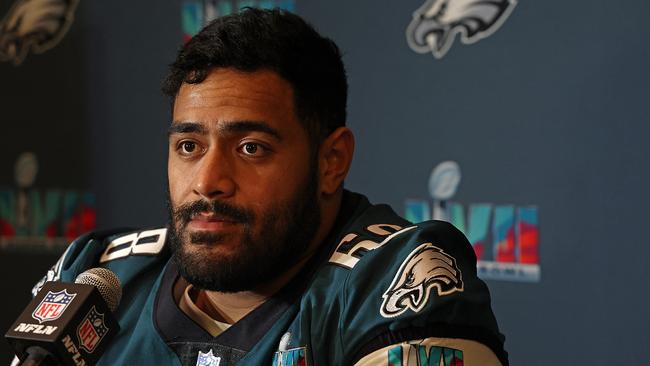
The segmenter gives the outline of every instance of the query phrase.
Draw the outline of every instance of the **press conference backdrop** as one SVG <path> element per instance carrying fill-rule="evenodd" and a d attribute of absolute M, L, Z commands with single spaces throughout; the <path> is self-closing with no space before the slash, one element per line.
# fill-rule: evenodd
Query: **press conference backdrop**
<path fill-rule="evenodd" d="M 2 130 L 0 186 L 18 193 L 14 165 L 23 152 L 34 152 L 40 167 L 32 188 L 76 192 L 88 215 L 77 218 L 91 226 L 93 209 L 97 215 L 96 227 L 160 225 L 166 220 L 165 203 L 166 127 L 170 121 L 169 107 L 159 92 L 159 84 L 183 37 L 199 19 L 195 9 L 235 9 L 241 5 L 290 7 L 336 41 L 343 51 L 350 84 L 348 123 L 357 135 L 356 154 L 347 186 L 412 217 L 442 217 L 462 226 L 480 253 L 482 273 L 491 290 L 493 303 L 513 365 L 568 365 L 645 364 L 650 342 L 646 283 L 650 280 L 647 211 L 650 200 L 649 127 L 650 64 L 649 29 L 646 25 L 650 4 L 643 1 L 501 1 L 504 13 L 493 19 L 483 18 L 489 28 L 477 38 L 462 42 L 462 34 L 451 34 L 451 43 L 425 37 L 420 49 L 407 41 L 407 30 L 424 1 L 205 1 L 198 7 L 182 1 L 157 2 L 155 6 L 128 1 L 94 2 L 81 0 L 68 32 L 57 46 L 41 54 L 28 54 L 20 66 L 0 62 L 0 94 Z M 60 247 L 41 247 L 32 251 L 4 248 L 0 254 L 6 310 L 1 323 L 5 330 L 29 297 L 29 284 L 39 277 Z M 477 6 L 476 1 L 447 0 L 447 17 L 459 8 Z M 435 167 L 451 167 L 446 173 L 431 180 Z M 442 4 L 440 0 L 428 2 L 434 14 Z M 3 1 L 0 10 L 4 15 L 12 4 Z M 4 358 L 9 360 L 9 350 L 3 345 Z"/>

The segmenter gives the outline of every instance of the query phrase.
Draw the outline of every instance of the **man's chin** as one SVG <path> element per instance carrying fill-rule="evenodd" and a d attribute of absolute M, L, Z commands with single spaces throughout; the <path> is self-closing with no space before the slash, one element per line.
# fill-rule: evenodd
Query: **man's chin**
<path fill-rule="evenodd" d="M 189 250 L 185 250 L 175 253 L 175 260 L 181 275 L 184 279 L 196 287 L 204 290 L 224 292 L 236 292 L 252 290 L 261 284 L 261 278 L 254 270 L 261 267 L 262 263 L 241 262 L 237 255 L 218 246 L 214 247 L 198 246 Z"/>

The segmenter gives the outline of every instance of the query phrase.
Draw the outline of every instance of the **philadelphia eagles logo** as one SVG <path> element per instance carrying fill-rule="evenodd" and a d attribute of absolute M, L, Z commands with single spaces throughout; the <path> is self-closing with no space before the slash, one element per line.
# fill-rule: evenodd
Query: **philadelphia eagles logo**
<path fill-rule="evenodd" d="M 79 0 L 17 0 L 0 24 L 0 61 L 12 61 L 16 65 L 20 65 L 30 52 L 37 54 L 42 53 L 57 45 L 66 33 L 72 23 L 75 10 Z"/>
<path fill-rule="evenodd" d="M 407 40 L 411 49 L 419 53 L 431 52 L 438 59 L 442 58 L 453 44 L 456 34 L 460 33 L 461 41 L 465 44 L 471 44 L 489 36 L 501 26 L 509 16 L 518 0 L 428 0 L 413 14 L 413 18 L 406 31 Z"/>
<path fill-rule="evenodd" d="M 463 291 L 462 274 L 456 263 L 456 259 L 447 254 L 441 249 L 430 243 L 425 243 L 413 250 L 402 264 L 399 269 L 389 288 L 383 295 L 383 301 L 380 312 L 383 317 L 389 318 L 399 316 L 408 309 L 418 313 L 428 302 L 431 289 L 435 288 L 438 296 L 442 296 Z"/>

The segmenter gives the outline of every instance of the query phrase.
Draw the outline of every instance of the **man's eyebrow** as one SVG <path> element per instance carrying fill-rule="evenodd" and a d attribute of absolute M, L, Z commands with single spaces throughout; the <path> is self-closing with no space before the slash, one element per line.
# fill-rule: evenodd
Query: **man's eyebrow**
<path fill-rule="evenodd" d="M 279 141 L 283 141 L 279 132 L 264 122 L 258 121 L 241 120 L 241 121 L 224 122 L 219 124 L 218 130 L 223 133 L 252 132 L 261 132 L 270 135 Z M 168 129 L 168 135 L 187 133 L 195 133 L 203 135 L 209 133 L 204 125 L 196 122 L 173 122 Z"/>
<path fill-rule="evenodd" d="M 278 131 L 270 126 L 266 122 L 256 121 L 243 120 L 241 121 L 226 122 L 218 128 L 219 130 L 225 132 L 260 132 L 265 133 L 270 135 L 279 141 L 282 141 L 282 137 Z"/>
<path fill-rule="evenodd" d="M 173 122 L 170 126 L 168 130 L 168 135 L 184 133 L 190 133 L 207 134 L 206 128 L 201 124 L 194 122 Z"/>

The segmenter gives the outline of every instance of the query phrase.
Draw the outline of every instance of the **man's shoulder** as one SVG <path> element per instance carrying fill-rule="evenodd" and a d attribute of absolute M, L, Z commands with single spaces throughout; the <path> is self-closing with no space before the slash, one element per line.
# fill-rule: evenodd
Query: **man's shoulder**
<path fill-rule="evenodd" d="M 427 242 L 448 254 L 466 260 L 470 266 L 475 266 L 476 259 L 473 249 L 461 232 L 448 222 L 432 220 L 414 224 L 397 215 L 390 206 L 381 204 L 377 205 L 370 204 L 364 196 L 348 192 L 348 197 L 352 197 L 355 201 L 354 206 L 341 209 L 349 211 L 346 223 L 336 230 L 335 240 L 338 242 L 328 262 L 351 270 L 356 273 L 362 271 L 363 266 L 356 268 L 358 264 L 379 261 L 384 257 L 396 259 L 406 257 L 411 251 Z"/>
<path fill-rule="evenodd" d="M 463 300 L 469 291 L 484 297 L 485 303 L 489 309 L 489 294 L 485 285 L 476 275 L 476 256 L 471 246 L 463 234 L 451 224 L 441 221 L 428 221 L 415 224 L 378 223 L 369 225 L 364 229 L 371 234 L 349 233 L 342 238 L 328 262 L 348 270 L 343 288 L 346 293 L 345 297 L 352 302 L 359 300 L 354 298 L 372 293 L 375 298 L 370 302 L 363 300 L 365 304 L 381 304 L 376 315 L 384 319 L 407 317 L 431 311 L 442 302 Z"/>
<path fill-rule="evenodd" d="M 489 296 L 486 285 L 476 276 L 476 258 L 472 248 L 462 233 L 449 223 L 440 221 L 430 221 L 397 228 L 376 244 L 365 243 L 372 248 L 356 261 L 355 265 L 351 268 L 346 283 L 347 298 L 354 303 L 357 296 L 367 296 L 359 289 L 372 289 L 373 299 L 367 303 L 376 305 L 376 315 L 379 319 L 400 321 L 405 318 L 425 316 L 437 318 L 443 321 L 449 321 L 449 313 L 440 309 L 443 304 L 448 309 L 449 304 L 466 301 L 466 295 L 483 297 L 485 304 L 489 310 Z"/>
<path fill-rule="evenodd" d="M 42 279 L 31 289 L 34 296 L 46 281 L 53 281 L 74 282 L 77 275 L 88 269 L 96 267 L 105 267 L 118 274 L 118 277 L 131 277 L 131 272 L 137 273 L 145 262 L 162 258 L 166 255 L 167 227 L 141 229 L 123 228 L 93 231 L 85 234 L 72 241 L 56 263 L 50 268 Z"/>
<path fill-rule="evenodd" d="M 473 267 L 476 263 L 476 258 L 473 250 L 463 234 L 450 223 L 442 221 L 428 221 L 415 224 L 403 221 L 391 222 L 383 220 L 373 223 L 367 222 L 367 225 L 353 227 L 342 236 L 330 259 L 330 263 L 337 264 L 358 273 L 357 264 L 373 262 L 379 260 L 383 257 L 388 257 L 396 260 L 417 248 L 427 243 L 441 251 L 453 256 L 457 256 Z"/>
<path fill-rule="evenodd" d="M 491 309 L 489 292 L 486 284 L 477 277 L 475 254 L 471 245 L 462 233 L 450 223 L 439 221 L 429 221 L 413 224 L 401 218 L 386 206 L 369 204 L 355 216 L 341 232 L 334 250 L 328 261 L 328 265 L 339 267 L 336 271 L 329 270 L 323 273 L 334 273 L 338 280 L 330 285 L 337 292 L 338 316 L 342 353 L 355 360 L 378 349 L 400 342 L 435 337 L 443 339 L 452 338 L 478 342 L 488 347 L 504 361 L 506 357 L 503 348 L 503 341 Z"/>

